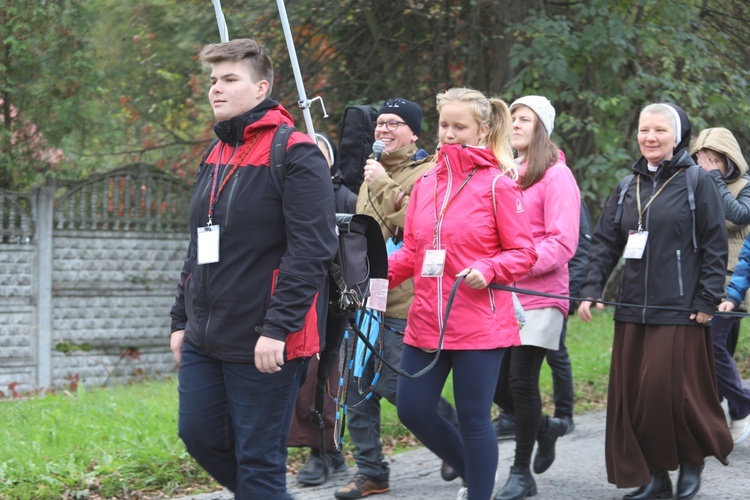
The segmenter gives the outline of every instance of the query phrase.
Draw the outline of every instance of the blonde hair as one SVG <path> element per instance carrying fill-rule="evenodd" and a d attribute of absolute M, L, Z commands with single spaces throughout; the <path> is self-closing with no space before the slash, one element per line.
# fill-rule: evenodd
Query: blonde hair
<path fill-rule="evenodd" d="M 469 106 L 475 119 L 480 127 L 488 125 L 488 134 L 483 142 L 492 152 L 499 162 L 500 170 L 513 180 L 517 180 L 518 176 L 517 166 L 513 160 L 513 154 L 510 142 L 510 136 L 512 129 L 510 113 L 507 105 L 501 98 L 488 98 L 480 91 L 468 88 L 452 88 L 436 95 L 436 103 L 438 114 L 446 103 L 453 102 L 463 103 Z"/>

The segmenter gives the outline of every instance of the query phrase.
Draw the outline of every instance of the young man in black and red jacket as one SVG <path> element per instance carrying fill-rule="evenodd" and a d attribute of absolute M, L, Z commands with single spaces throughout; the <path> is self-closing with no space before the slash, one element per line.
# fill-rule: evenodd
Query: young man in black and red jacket
<path fill-rule="evenodd" d="M 286 175 L 281 193 L 274 186 L 269 167 L 270 149 L 274 133 L 281 124 L 294 125 L 290 114 L 270 97 L 274 69 L 264 47 L 250 38 L 204 46 L 199 59 L 211 71 L 208 97 L 217 120 L 214 130 L 220 141 L 212 148 L 198 174 L 190 204 L 190 241 L 171 315 L 171 347 L 179 366 L 179 435 L 199 464 L 240 499 L 289 499 L 286 489 L 286 442 L 293 406 L 308 359 L 320 350 L 327 300 L 327 270 L 338 249 L 333 192 L 327 162 L 314 141 L 298 131 L 290 136 L 285 157 Z"/>

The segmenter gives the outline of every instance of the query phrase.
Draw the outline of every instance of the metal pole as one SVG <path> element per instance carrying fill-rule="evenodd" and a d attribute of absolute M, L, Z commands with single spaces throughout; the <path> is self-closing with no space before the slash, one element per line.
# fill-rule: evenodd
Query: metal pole
<path fill-rule="evenodd" d="M 224 43 L 229 41 L 228 31 L 224 15 L 223 14 L 220 0 L 211 0 L 214 6 L 221 42 Z"/>
<path fill-rule="evenodd" d="M 305 91 L 297 58 L 296 53 L 284 2 L 283 0 L 277 0 L 278 7 L 292 67 L 299 96 L 298 104 L 302 110 L 308 135 L 316 142 L 315 133 L 310 112 L 310 105 L 311 101 L 307 98 Z"/>

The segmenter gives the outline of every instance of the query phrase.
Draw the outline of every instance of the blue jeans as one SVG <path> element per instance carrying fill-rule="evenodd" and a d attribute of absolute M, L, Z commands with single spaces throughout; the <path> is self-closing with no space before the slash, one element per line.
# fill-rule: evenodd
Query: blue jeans
<path fill-rule="evenodd" d="M 286 491 L 286 464 L 287 454 L 286 441 L 295 400 L 300 386 L 301 378 L 307 367 L 307 359 L 288 360 L 279 372 L 272 374 L 261 373 L 253 364 L 223 362 L 208 356 L 185 341 L 178 373 L 179 387 L 179 435 L 186 445 L 188 451 L 205 470 L 221 484 L 234 492 L 237 500 L 271 499 L 284 500 L 291 498 Z"/>
<path fill-rule="evenodd" d="M 399 377 L 398 384 L 397 407 L 400 420 L 425 446 L 455 469 L 466 482 L 471 500 L 491 498 L 498 461 L 498 447 L 490 413 L 494 393 L 505 349 L 487 350 L 450 350 L 442 352 L 436 364 L 429 372 L 417 378 Z M 447 378 L 453 370 L 453 388 L 460 427 L 460 432 L 446 419 L 437 412 L 439 399 Z M 434 359 L 435 353 L 429 353 L 414 347 L 405 345 L 400 368 L 408 373 L 414 373 L 424 368 Z"/>
<path fill-rule="evenodd" d="M 734 420 L 742 419 L 750 415 L 750 390 L 743 388 L 743 381 L 726 344 L 736 318 L 716 316 L 711 320 L 711 332 L 713 344 L 718 391 L 719 395 L 727 400 L 730 418 Z"/>
<path fill-rule="evenodd" d="M 384 398 L 395 406 L 398 377 L 396 373 L 384 365 L 377 385 L 370 398 L 358 406 L 347 410 L 347 427 L 351 441 L 355 448 L 354 456 L 359 472 L 379 480 L 388 480 L 390 470 L 383 453 L 380 435 L 380 399 Z M 394 368 L 399 366 L 403 348 L 403 332 L 406 326 L 406 319 L 385 318 L 386 327 L 402 333 L 385 330 L 383 340 L 384 357 Z M 458 420 L 455 410 L 446 399 L 440 398 L 438 412 L 458 428 Z M 353 405 L 362 400 L 358 390 L 356 379 L 350 378 L 346 404 Z M 370 364 L 379 362 L 374 355 L 371 355 Z M 373 370 L 369 370 L 370 376 Z"/>

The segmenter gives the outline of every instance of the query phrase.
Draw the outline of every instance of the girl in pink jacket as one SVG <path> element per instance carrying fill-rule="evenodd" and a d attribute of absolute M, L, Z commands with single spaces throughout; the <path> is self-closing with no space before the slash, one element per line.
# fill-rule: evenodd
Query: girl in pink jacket
<path fill-rule="evenodd" d="M 555 110 L 547 98 L 540 96 L 525 96 L 511 103 L 512 127 L 511 144 L 516 151 L 520 178 L 519 185 L 522 190 L 538 256 L 536 264 L 528 274 L 517 282 L 516 287 L 567 297 L 569 289 L 568 261 L 574 256 L 578 244 L 580 213 L 580 193 L 572 173 L 565 163 L 564 156 L 550 138 L 554 125 Z M 518 297 L 526 314 L 526 322 L 520 334 L 521 344 L 510 349 L 503 362 L 495 399 L 502 409 L 515 416 L 516 453 L 507 483 L 496 495 L 495 500 L 510 500 L 523 499 L 536 493 L 536 484 L 531 472 L 531 456 L 536 440 L 538 447 L 533 466 L 535 473 L 540 474 L 547 470 L 554 460 L 555 441 L 566 432 L 567 426 L 561 419 L 543 416 L 539 384 L 541 366 L 548 349 L 558 350 L 563 323 L 569 308 L 568 300 L 519 293 Z"/>
<path fill-rule="evenodd" d="M 425 446 L 458 471 L 465 484 L 458 498 L 488 500 L 492 493 L 498 457 L 498 450 L 490 415 L 494 385 L 506 348 L 521 343 L 510 292 L 487 288 L 490 283 L 511 284 L 527 273 L 537 258 L 522 194 L 514 181 L 516 173 L 509 146 L 510 116 L 506 103 L 499 99 L 489 99 L 479 91 L 463 88 L 455 88 L 438 94 L 439 146 L 436 165 L 415 183 L 407 211 L 403 248 L 389 257 L 389 276 L 391 289 L 407 279 L 414 279 L 415 298 L 409 312 L 400 369 L 412 375 L 434 361 L 436 349 L 443 349 L 435 366 L 424 375 L 417 378 L 398 376 L 397 405 L 399 418 Z M 436 406 L 451 369 L 460 431 L 436 413 Z M 445 310 L 454 282 L 464 280 L 457 288 L 448 323 L 444 323 Z M 446 332 L 441 346 L 439 340 L 443 328 Z"/>

